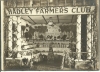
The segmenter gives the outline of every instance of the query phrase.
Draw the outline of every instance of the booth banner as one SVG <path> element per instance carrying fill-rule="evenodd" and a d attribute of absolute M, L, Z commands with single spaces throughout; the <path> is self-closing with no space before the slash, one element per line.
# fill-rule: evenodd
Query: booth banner
<path fill-rule="evenodd" d="M 71 14 L 93 14 L 94 10 L 95 10 L 95 6 L 83 6 L 81 7 L 36 7 L 30 8 L 32 7 L 28 8 L 30 7 L 26 8 L 28 7 L 21 7 L 9 8 L 5 8 L 5 10 L 8 16 L 11 15 L 49 15 L 47 14 L 52 15 L 58 15 Z"/>

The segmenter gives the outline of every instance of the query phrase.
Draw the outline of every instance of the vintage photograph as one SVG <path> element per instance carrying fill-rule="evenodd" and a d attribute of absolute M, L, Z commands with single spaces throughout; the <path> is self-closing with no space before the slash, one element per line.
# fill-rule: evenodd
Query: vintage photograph
<path fill-rule="evenodd" d="M 99 50 L 98 43 L 98 14 L 99 0 L 5 0 L 2 2 L 3 8 L 3 22 L 2 26 L 3 30 L 3 39 L 2 43 L 3 43 L 2 51 L 3 51 L 1 55 L 2 59 L 2 64 L 1 66 L 3 71 L 77 71 L 75 70 L 82 71 L 98 71 L 99 69 L 99 53 L 98 48 Z"/>

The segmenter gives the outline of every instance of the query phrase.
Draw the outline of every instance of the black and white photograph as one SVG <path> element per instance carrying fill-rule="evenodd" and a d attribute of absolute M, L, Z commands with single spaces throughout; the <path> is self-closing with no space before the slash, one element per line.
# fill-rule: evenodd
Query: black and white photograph
<path fill-rule="evenodd" d="M 99 57 L 100 57 L 99 52 L 99 46 L 98 37 L 99 31 L 98 33 L 99 25 L 99 10 L 98 12 L 99 6 L 99 0 L 2 0 L 1 3 L 1 10 L 2 8 L 1 18 L 2 22 L 1 23 L 1 70 L 4 71 L 98 71 L 100 66 Z"/>

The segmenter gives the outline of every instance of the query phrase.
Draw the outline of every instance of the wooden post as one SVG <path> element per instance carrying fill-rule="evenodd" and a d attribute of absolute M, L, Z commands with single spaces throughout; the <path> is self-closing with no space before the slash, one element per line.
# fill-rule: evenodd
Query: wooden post
<path fill-rule="evenodd" d="M 91 33 L 91 15 L 87 15 L 87 52 L 89 52 L 87 55 L 87 59 L 91 59 L 91 39 L 92 41 L 91 36 L 92 38 Z"/>
<path fill-rule="evenodd" d="M 76 41 L 77 39 L 76 49 L 77 55 L 77 59 L 81 59 L 81 15 L 78 15 L 77 18 L 77 34 Z"/>
<path fill-rule="evenodd" d="M 10 53 L 12 50 L 12 27 L 13 17 L 11 15 L 9 19 L 8 30 L 8 57 L 11 57 L 12 54 Z M 10 51 L 10 52 L 9 53 L 9 51 Z"/>
<path fill-rule="evenodd" d="M 64 67 L 64 64 L 65 54 L 63 51 L 63 56 L 62 60 L 61 69 L 65 68 Z"/>

